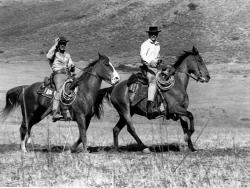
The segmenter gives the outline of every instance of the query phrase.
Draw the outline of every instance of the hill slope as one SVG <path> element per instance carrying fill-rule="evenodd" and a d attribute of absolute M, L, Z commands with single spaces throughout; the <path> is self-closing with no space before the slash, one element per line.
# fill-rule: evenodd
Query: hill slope
<path fill-rule="evenodd" d="M 248 53 L 250 49 L 250 42 L 249 38 L 250 24 L 248 20 L 249 16 L 250 0 L 217 1 L 213 0 L 157 0 L 153 1 L 147 0 L 74 0 L 68 1 L 64 0 L 0 0 L 0 33 L 1 51 L 5 53 L 0 54 L 2 58 L 8 58 L 12 56 L 21 56 L 29 54 L 37 54 L 40 58 L 44 58 L 44 53 L 48 50 L 56 36 L 61 35 L 67 36 L 70 40 L 69 50 L 75 60 L 93 58 L 98 51 L 113 57 L 134 57 L 138 58 L 140 44 L 147 38 L 145 31 L 149 25 L 158 25 L 162 30 L 159 40 L 162 46 L 162 55 L 167 56 L 174 56 L 180 54 L 182 50 L 187 50 L 191 49 L 192 45 L 196 45 L 203 55 L 206 60 L 212 63 L 231 62 L 248 62 L 249 58 Z"/>

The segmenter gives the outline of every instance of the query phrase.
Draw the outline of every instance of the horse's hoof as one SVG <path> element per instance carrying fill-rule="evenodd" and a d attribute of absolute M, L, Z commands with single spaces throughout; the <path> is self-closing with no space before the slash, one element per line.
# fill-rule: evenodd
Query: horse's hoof
<path fill-rule="evenodd" d="M 108 151 L 114 153 L 119 153 L 123 151 L 119 148 L 117 147 L 113 147 L 115 148 L 112 148 Z"/>
<path fill-rule="evenodd" d="M 30 136 L 27 140 L 27 144 L 30 144 L 31 143 L 31 139 Z"/>
<path fill-rule="evenodd" d="M 20 147 L 20 148 L 23 153 L 27 153 L 27 150 L 24 144 L 22 143 Z"/>
<path fill-rule="evenodd" d="M 91 153 L 86 149 L 85 149 L 81 151 L 83 152 L 81 153 L 87 154 Z"/>
<path fill-rule="evenodd" d="M 24 153 L 27 153 L 27 150 L 26 149 L 22 149 L 23 154 Z"/>
<path fill-rule="evenodd" d="M 70 150 L 65 150 L 65 153 L 70 154 L 73 152 Z"/>
<path fill-rule="evenodd" d="M 72 153 L 76 153 L 77 151 L 75 148 L 71 148 L 70 151 Z"/>
<path fill-rule="evenodd" d="M 149 148 L 146 148 L 141 151 L 145 154 L 150 154 L 151 152 Z"/>
<path fill-rule="evenodd" d="M 194 148 L 189 149 L 192 151 L 190 152 L 196 152 L 198 150 Z"/>

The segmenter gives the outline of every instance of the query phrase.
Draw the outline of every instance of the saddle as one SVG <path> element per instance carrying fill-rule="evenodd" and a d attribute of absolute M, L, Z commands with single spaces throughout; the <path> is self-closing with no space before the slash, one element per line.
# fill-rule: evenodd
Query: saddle
<path fill-rule="evenodd" d="M 48 98 L 51 99 L 53 98 L 55 90 L 56 90 L 55 85 L 53 81 L 53 74 L 51 74 L 50 77 L 45 77 L 43 82 L 39 89 L 37 91 L 38 94 Z"/>
<path fill-rule="evenodd" d="M 146 75 L 145 72 L 138 72 L 131 75 L 128 80 L 127 85 L 129 89 L 129 98 L 131 103 L 131 107 L 136 105 L 140 102 L 144 100 L 143 104 L 139 104 L 145 106 L 146 106 L 146 101 L 148 93 L 148 80 Z M 161 92 L 166 91 L 173 87 L 175 83 L 174 76 L 171 76 L 167 79 L 166 80 L 167 74 L 162 71 L 161 71 L 156 74 L 156 80 L 157 90 L 154 103 L 156 108 L 160 108 L 160 111 L 165 111 L 166 113 L 167 103 L 164 99 Z"/>
<path fill-rule="evenodd" d="M 63 86 L 62 92 L 60 98 L 60 109 L 59 109 L 61 113 L 64 117 L 65 118 L 61 120 L 69 120 L 69 105 L 71 105 L 74 100 L 75 100 L 78 89 L 78 87 L 77 87 L 73 90 L 74 91 L 70 90 L 71 83 L 72 85 L 73 80 L 72 78 L 68 78 L 65 82 Z M 42 117 L 44 117 L 50 113 L 52 112 L 52 101 L 54 97 L 54 93 L 56 92 L 56 88 L 54 82 L 53 83 L 53 78 L 54 74 L 53 73 L 49 76 L 51 77 L 45 77 L 43 82 L 37 91 L 38 95 L 45 101 L 46 106 L 48 106 L 48 108 Z"/>

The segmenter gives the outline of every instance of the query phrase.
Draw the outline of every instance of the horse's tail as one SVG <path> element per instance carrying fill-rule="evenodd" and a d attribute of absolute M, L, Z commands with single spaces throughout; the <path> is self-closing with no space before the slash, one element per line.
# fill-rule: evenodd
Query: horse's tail
<path fill-rule="evenodd" d="M 110 87 L 106 88 L 104 88 L 99 90 L 98 93 L 96 101 L 94 105 L 94 113 L 97 118 L 100 118 L 103 113 L 103 101 L 105 97 L 108 102 L 110 105 L 110 96 L 112 92 L 113 88 L 113 86 Z"/>
<path fill-rule="evenodd" d="M 27 86 L 25 85 L 21 85 L 23 86 L 18 86 L 11 89 L 7 91 L 6 98 L 6 104 L 4 108 L 1 112 L 0 116 L 4 121 L 6 118 L 13 109 L 17 107 L 21 104 L 22 90 Z"/>

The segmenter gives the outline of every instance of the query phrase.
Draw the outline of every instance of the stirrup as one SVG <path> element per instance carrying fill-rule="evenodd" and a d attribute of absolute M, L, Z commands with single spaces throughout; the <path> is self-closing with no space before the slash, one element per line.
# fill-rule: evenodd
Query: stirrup
<path fill-rule="evenodd" d="M 61 114 L 57 113 L 55 114 L 53 114 L 52 118 L 52 122 L 55 122 L 64 118 Z"/>
<path fill-rule="evenodd" d="M 68 121 L 72 121 L 72 118 L 68 109 L 62 112 L 63 114 L 63 120 Z"/>

